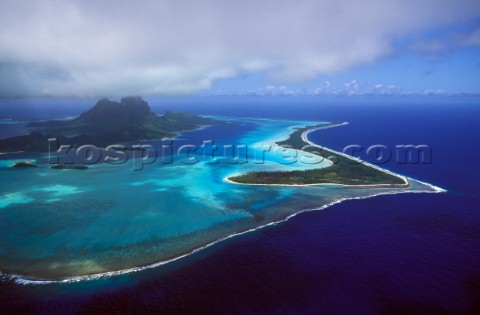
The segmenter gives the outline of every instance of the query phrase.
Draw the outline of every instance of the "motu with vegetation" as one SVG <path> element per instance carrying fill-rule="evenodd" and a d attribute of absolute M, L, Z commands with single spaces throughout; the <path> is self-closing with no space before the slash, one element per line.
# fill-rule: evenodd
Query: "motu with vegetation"
<path fill-rule="evenodd" d="M 303 185 L 326 184 L 357 185 L 377 185 L 381 187 L 383 185 L 404 187 L 409 185 L 402 178 L 380 170 L 355 160 L 336 153 L 330 150 L 316 146 L 312 146 L 303 139 L 302 135 L 309 130 L 318 129 L 334 126 L 340 123 L 331 123 L 325 126 L 325 124 L 300 128 L 293 132 L 287 140 L 277 142 L 278 145 L 285 147 L 308 152 L 329 160 L 333 163 L 330 167 L 305 170 L 283 171 L 267 171 L 253 172 L 228 178 L 231 182 L 243 184 L 286 185 Z"/>

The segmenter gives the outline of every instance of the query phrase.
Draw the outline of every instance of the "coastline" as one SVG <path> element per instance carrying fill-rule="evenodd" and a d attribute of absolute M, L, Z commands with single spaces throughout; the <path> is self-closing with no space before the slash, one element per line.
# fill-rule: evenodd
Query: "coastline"
<path fill-rule="evenodd" d="M 382 169 L 373 165 L 368 165 L 390 174 L 401 177 L 406 182 L 406 186 L 399 187 L 388 186 L 376 187 L 379 188 L 409 188 L 408 179 L 414 180 L 423 184 L 432 190 L 425 189 L 417 190 L 398 189 L 394 191 L 374 192 L 365 196 L 340 198 L 316 208 L 301 209 L 296 212 L 287 215 L 286 217 L 279 220 L 270 222 L 260 226 L 238 232 L 232 233 L 186 251 L 182 254 L 169 258 L 165 259 L 149 265 L 134 267 L 122 270 L 111 271 L 94 274 L 69 277 L 57 280 L 29 277 L 13 274 L 3 274 L 0 270 L 0 276 L 5 276 L 20 284 L 41 284 L 70 283 L 107 278 L 114 276 L 119 276 L 131 273 L 155 268 L 191 255 L 216 244 L 234 237 L 258 230 L 268 226 L 272 226 L 286 221 L 301 213 L 310 211 L 323 210 L 331 206 L 347 200 L 364 199 L 382 195 L 391 195 L 403 193 L 439 193 L 447 191 L 442 188 Z M 378 185 L 348 185 L 323 183 L 317 184 L 294 185 L 274 184 L 245 184 L 232 182 L 232 183 L 242 185 L 282 186 L 292 187 L 299 186 L 307 186 L 330 185 L 340 186 L 352 188 L 373 188 Z M 312 132 L 318 129 L 324 129 L 321 127 L 316 128 L 312 128 L 302 133 L 302 139 L 315 146 L 319 146 L 308 140 L 308 133 Z M 335 126 L 327 126 L 323 128 L 330 128 L 347 124 L 343 123 Z M 331 151 L 341 155 L 344 154 L 332 150 Z M 353 160 L 356 158 L 345 156 Z M 228 178 L 223 179 L 228 182 Z"/>
<path fill-rule="evenodd" d="M 384 173 L 401 179 L 405 183 L 401 184 L 375 184 L 353 185 L 334 183 L 324 183 L 302 184 L 270 184 L 248 183 L 243 183 L 235 182 L 230 179 L 232 176 L 225 177 L 224 181 L 230 184 L 259 186 L 273 186 L 296 187 L 326 186 L 337 186 L 349 188 L 408 188 L 410 185 L 406 177 L 388 170 L 348 155 L 326 147 L 321 147 L 308 139 L 308 134 L 314 131 L 348 125 L 348 122 L 343 122 L 341 123 L 331 123 L 325 126 L 318 126 L 310 128 L 302 133 L 301 138 L 305 143 L 318 148 L 325 149 L 346 158 L 356 162 L 361 163 Z"/>
<path fill-rule="evenodd" d="M 143 139 L 137 141 L 140 143 L 155 141 L 167 141 L 180 140 L 177 138 L 183 134 L 183 133 L 187 132 L 191 132 L 205 129 L 215 125 L 199 125 L 198 128 L 190 129 L 183 130 L 177 131 L 172 135 L 168 137 L 164 137 L 160 139 Z M 10 152 L 0 152 L 0 155 L 16 154 L 18 153 L 29 152 L 27 151 L 12 151 Z M 118 143 L 120 145 L 126 145 L 131 144 L 136 141 L 127 141 Z M 49 151 L 45 152 L 31 152 L 29 153 L 34 153 L 47 154 L 48 152 Z"/>
<path fill-rule="evenodd" d="M 401 185 L 409 185 L 408 181 L 406 177 L 375 165 L 351 156 L 341 152 L 336 151 L 327 147 L 323 147 L 323 148 L 356 162 L 362 163 L 377 170 L 382 172 L 399 178 L 405 182 Z M 325 129 L 349 124 L 346 122 L 338 125 L 328 126 L 324 128 L 321 127 L 317 128 L 313 128 L 303 132 L 301 136 L 303 141 L 313 146 L 320 147 L 308 139 L 308 134 L 314 131 L 321 129 Z M 392 187 L 392 185 L 395 187 L 395 184 L 383 184 L 384 185 L 388 185 L 388 187 Z M 343 185 L 348 187 L 353 186 L 363 186 L 361 185 Z M 378 185 L 362 185 L 368 187 L 373 187 Z"/>
<path fill-rule="evenodd" d="M 340 186 L 340 187 L 357 189 L 366 188 L 407 188 L 410 186 L 407 180 L 405 178 L 406 184 L 382 184 L 360 185 L 350 185 L 334 183 L 326 183 L 304 184 L 270 184 L 242 183 L 238 183 L 230 180 L 229 177 L 224 177 L 224 181 L 230 184 L 250 186 L 267 186 L 290 187 L 304 187 L 327 186 Z"/>
<path fill-rule="evenodd" d="M 216 244 L 232 238 L 285 222 L 294 217 L 302 213 L 314 211 L 324 210 L 332 206 L 348 200 L 362 200 L 384 195 L 392 195 L 408 193 L 444 193 L 446 190 L 428 183 L 408 177 L 407 178 L 420 182 L 433 190 L 401 190 L 385 192 L 378 192 L 371 195 L 356 197 L 347 197 L 338 199 L 317 208 L 311 208 L 303 209 L 289 215 L 283 219 L 275 221 L 253 228 L 238 232 L 233 233 L 217 239 L 203 245 L 200 245 L 180 255 L 148 265 L 93 274 L 69 277 L 58 279 L 50 279 L 30 277 L 14 274 L 4 274 L 0 269 L 0 277 L 4 276 L 18 284 L 25 285 L 37 285 L 60 284 L 64 284 L 103 279 L 116 276 L 120 276 L 132 273 L 156 268 L 189 256 L 208 248 Z"/>

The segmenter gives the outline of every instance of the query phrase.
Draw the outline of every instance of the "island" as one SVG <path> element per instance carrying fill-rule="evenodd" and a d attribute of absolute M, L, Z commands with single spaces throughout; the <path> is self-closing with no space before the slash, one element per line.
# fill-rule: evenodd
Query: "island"
<path fill-rule="evenodd" d="M 18 162 L 13 165 L 12 168 L 34 168 L 38 167 L 38 166 L 30 162 L 26 161 L 20 161 L 22 162 Z"/>
<path fill-rule="evenodd" d="M 57 164 L 59 165 L 55 165 L 51 166 L 52 169 L 67 170 L 84 170 L 88 169 L 88 167 L 83 165 L 75 165 L 61 164 Z"/>
<path fill-rule="evenodd" d="M 58 146 L 65 145 L 76 147 L 86 144 L 104 147 L 114 144 L 171 138 L 182 131 L 198 129 L 200 126 L 226 124 L 223 121 L 182 112 L 168 112 L 160 116 L 152 112 L 148 103 L 139 96 L 123 97 L 119 102 L 110 100 L 106 98 L 101 99 L 89 110 L 83 113 L 75 119 L 67 120 L 36 121 L 29 124 L 32 133 L 25 135 L 0 140 L 0 152 L 13 152 L 17 151 L 32 152 L 49 152 L 49 139 L 56 138 Z M 343 125 L 340 121 L 298 128 L 285 140 L 277 142 L 279 146 L 307 152 L 332 161 L 329 167 L 303 170 L 257 171 L 227 178 L 227 182 L 239 184 L 274 185 L 320 185 L 331 184 L 361 187 L 365 186 L 374 187 L 408 187 L 408 182 L 402 177 L 369 164 L 362 163 L 344 154 L 328 149 L 317 146 L 307 139 L 308 133 L 315 130 Z M 51 169 L 68 169 L 83 170 L 88 168 L 82 165 L 55 165 Z M 20 162 L 14 168 L 31 167 L 36 166 Z M 124 147 L 129 151 L 136 151 L 134 147 Z"/>
<path fill-rule="evenodd" d="M 264 171 L 252 172 L 227 178 L 226 179 L 229 183 L 244 184 L 269 185 L 317 185 L 332 184 L 349 186 L 390 187 L 408 187 L 408 182 L 405 178 L 348 156 L 316 145 L 307 139 L 307 134 L 315 130 L 322 129 L 343 125 L 345 123 L 333 122 L 330 123 L 296 129 L 286 140 L 277 142 L 279 146 L 307 152 L 320 156 L 331 161 L 333 165 L 323 168 L 303 170 L 283 171 Z"/>
<path fill-rule="evenodd" d="M 136 141 L 149 140 L 159 140 L 173 137 L 180 132 L 197 129 L 202 126 L 221 124 L 222 122 L 212 119 L 184 112 L 173 112 L 167 111 L 164 115 L 160 116 L 152 112 L 147 102 L 138 96 L 123 97 L 120 102 L 112 101 L 106 98 L 99 100 L 94 107 L 83 113 L 77 118 L 70 120 L 56 120 L 31 122 L 28 126 L 33 131 L 29 134 L 0 140 L 0 152 L 15 152 L 19 151 L 30 152 L 47 152 L 49 148 L 49 139 L 54 138 L 58 139 L 58 145 L 67 145 L 78 146 L 87 144 L 104 147 L 114 144 Z"/>
<path fill-rule="evenodd" d="M 316 129 L 338 126 L 339 123 L 228 117 L 215 117 L 226 122 L 206 132 L 217 140 L 217 145 L 237 143 L 289 145 L 299 150 L 313 150 L 328 159 L 323 169 L 314 169 L 321 165 L 310 165 L 305 172 L 305 165 L 276 165 L 278 153 L 264 155 L 265 163 L 208 163 L 210 159 L 195 164 L 175 163 L 158 164 L 138 173 L 129 166 L 108 167 L 104 165 L 81 167 L 81 162 L 63 163 L 53 168 L 43 166 L 15 171 L 9 167 L 0 167 L 0 174 L 9 181 L 3 181 L 0 204 L 7 223 L 0 232 L 8 254 L 0 255 L 0 276 L 24 283 L 63 283 L 111 277 L 157 267 L 190 255 L 221 241 L 283 221 L 305 211 L 321 210 L 345 200 L 360 199 L 389 194 L 426 192 L 431 193 L 444 192 L 441 188 L 407 177 L 408 184 L 402 182 L 402 177 L 370 165 L 357 163 L 341 153 L 317 147 L 302 148 L 309 143 L 308 133 Z M 2 155 L 4 165 L 9 166 L 21 161 L 27 162 L 42 161 L 42 154 L 21 153 L 21 160 L 16 153 Z M 224 178 L 248 172 L 253 180 L 244 183 L 226 184 Z M 182 134 L 182 141 L 197 141 L 206 133 L 200 131 Z M 58 129 L 55 133 L 67 134 L 66 127 L 50 123 L 48 130 Z M 274 169 L 281 172 L 260 172 Z"/>

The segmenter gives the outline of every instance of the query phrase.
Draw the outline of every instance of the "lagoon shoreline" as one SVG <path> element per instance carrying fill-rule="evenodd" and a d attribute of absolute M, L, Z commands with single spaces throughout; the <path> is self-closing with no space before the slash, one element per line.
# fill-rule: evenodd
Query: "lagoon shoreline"
<path fill-rule="evenodd" d="M 235 182 L 231 178 L 235 176 L 224 177 L 224 181 L 231 184 L 261 186 L 272 186 L 295 187 L 327 186 L 339 186 L 349 188 L 408 188 L 410 185 L 406 177 L 402 175 L 392 172 L 367 162 L 329 148 L 322 147 L 308 139 L 308 134 L 318 130 L 331 128 L 348 125 L 348 122 L 343 122 L 341 123 L 330 123 L 324 126 L 315 126 L 306 130 L 301 134 L 301 138 L 306 145 L 310 145 L 321 149 L 329 151 L 355 162 L 361 163 L 384 173 L 401 179 L 404 183 L 402 184 L 367 184 L 357 185 L 334 183 L 323 183 L 301 184 L 279 184 L 273 183 L 269 184 L 263 183 L 245 183 Z"/>
<path fill-rule="evenodd" d="M 414 180 L 428 187 L 424 189 L 413 190 L 405 189 L 411 187 L 407 179 L 415 180 L 374 166 L 372 166 L 386 173 L 401 177 L 406 183 L 399 187 L 393 187 L 389 183 L 388 186 L 372 185 L 348 185 L 323 183 L 308 185 L 289 185 L 273 184 L 269 185 L 257 184 L 244 184 L 232 182 L 232 184 L 247 185 L 299 187 L 306 186 L 340 186 L 350 188 L 400 188 L 390 191 L 373 192 L 364 196 L 355 196 L 339 198 L 333 201 L 317 207 L 300 209 L 295 212 L 287 214 L 285 217 L 271 221 L 259 226 L 232 233 L 226 235 L 183 251 L 181 254 L 164 258 L 152 264 L 142 265 L 120 270 L 114 270 L 105 272 L 60 278 L 60 279 L 29 276 L 25 276 L 14 274 L 2 273 L 0 270 L 0 275 L 8 278 L 19 284 L 45 284 L 68 283 L 106 278 L 114 276 L 118 276 L 155 268 L 191 255 L 225 240 L 270 226 L 284 222 L 301 213 L 311 211 L 322 210 L 346 200 L 361 199 L 365 199 L 381 195 L 390 195 L 404 193 L 436 193 L 445 192 L 445 190 L 427 183 Z M 302 139 L 314 146 L 319 146 L 308 140 L 308 134 L 318 129 L 324 129 L 318 126 L 306 130 L 302 135 Z M 227 176 L 223 181 L 231 183 Z M 330 128 L 335 126 L 327 126 L 324 128 Z M 342 154 L 332 150 L 333 153 Z M 351 159 L 355 159 L 348 156 L 346 156 Z M 346 123 L 337 125 L 345 125 Z"/>

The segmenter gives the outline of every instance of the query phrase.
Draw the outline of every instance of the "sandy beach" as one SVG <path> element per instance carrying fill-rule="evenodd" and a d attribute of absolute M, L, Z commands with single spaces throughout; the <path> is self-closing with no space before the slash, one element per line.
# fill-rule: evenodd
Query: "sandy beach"
<path fill-rule="evenodd" d="M 352 188 L 405 188 L 409 187 L 409 183 L 406 177 L 401 175 L 379 167 L 370 163 L 363 161 L 351 156 L 331 149 L 326 147 L 320 147 L 319 145 L 312 142 L 308 139 L 308 134 L 316 130 L 332 128 L 347 125 L 349 122 L 338 123 L 340 124 L 331 125 L 331 124 L 324 127 L 320 126 L 314 127 L 303 132 L 301 136 L 302 140 L 306 143 L 313 146 L 328 150 L 358 163 L 362 163 L 366 165 L 382 172 L 399 178 L 403 180 L 405 184 L 382 184 L 360 185 L 349 185 L 334 183 L 327 183 L 305 184 L 259 184 L 243 183 L 239 183 L 232 181 L 229 177 L 225 177 L 223 181 L 233 184 L 242 185 L 265 186 L 275 186 L 298 187 L 321 186 L 332 186 L 332 185 L 345 187 Z"/>

